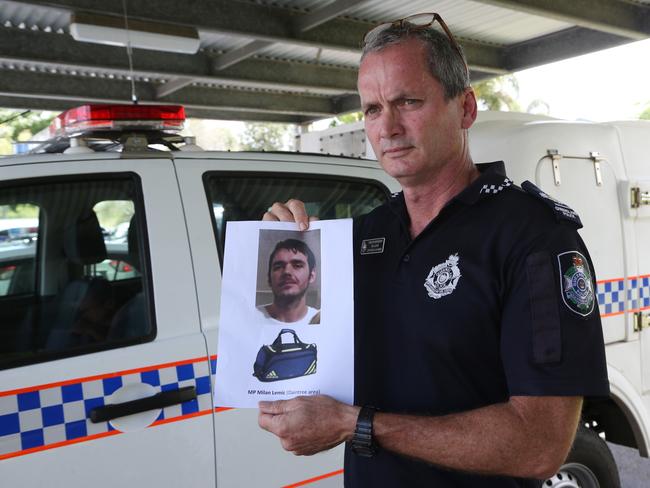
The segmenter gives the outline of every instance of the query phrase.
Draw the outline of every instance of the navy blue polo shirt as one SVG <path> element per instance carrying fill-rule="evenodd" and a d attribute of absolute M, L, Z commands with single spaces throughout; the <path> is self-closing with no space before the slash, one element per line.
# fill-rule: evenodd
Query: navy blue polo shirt
<path fill-rule="evenodd" d="M 601 324 L 595 290 L 596 281 L 588 251 L 576 230 L 582 225 L 572 209 L 552 199 L 528 182 L 517 188 L 505 175 L 503 162 L 478 165 L 481 175 L 443 208 L 437 217 L 414 239 L 410 238 L 408 215 L 402 193 L 396 195 L 387 203 L 355 221 L 354 242 L 355 266 L 355 405 L 372 405 L 385 412 L 439 415 L 465 411 L 507 401 L 511 395 L 608 396 L 609 392 Z M 382 449 L 374 458 L 362 458 L 346 449 L 345 487 L 440 487 L 495 488 L 540 486 L 540 481 L 476 475 L 438 468 Z"/>

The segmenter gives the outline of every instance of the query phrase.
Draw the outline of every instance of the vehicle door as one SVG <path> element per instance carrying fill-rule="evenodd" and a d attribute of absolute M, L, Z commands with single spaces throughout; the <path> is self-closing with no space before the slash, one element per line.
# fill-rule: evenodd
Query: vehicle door
<path fill-rule="evenodd" d="M 389 195 L 388 188 L 396 189 L 396 184 L 379 169 L 376 162 L 344 160 L 340 158 L 316 158 L 305 155 L 285 156 L 274 154 L 245 154 L 225 156 L 187 153 L 174 156 L 187 222 L 196 275 L 201 321 L 211 355 L 216 355 L 221 281 L 221 264 L 227 222 L 237 220 L 259 220 L 274 202 L 296 198 L 304 201 L 310 215 L 317 215 L 322 219 L 353 217 L 367 212 L 387 199 Z M 297 457 L 283 450 L 277 438 L 257 427 L 257 409 L 225 409 L 215 406 L 215 425 L 218 486 L 284 487 L 297 486 L 342 486 L 342 446 L 312 457 Z"/>
<path fill-rule="evenodd" d="M 617 168 L 608 157 L 617 154 L 612 150 L 602 153 L 565 150 L 556 154 L 548 154 L 540 159 L 536 168 L 535 183 L 553 198 L 567 205 L 577 212 L 584 226 L 579 232 L 586 244 L 592 257 L 597 275 L 596 293 L 602 321 L 605 344 L 635 338 L 633 332 L 627 328 L 626 312 L 630 310 L 633 299 L 630 289 L 630 281 L 625 278 L 626 262 L 626 244 L 623 231 L 624 225 L 619 204 L 619 187 L 620 175 L 617 175 Z"/>
<path fill-rule="evenodd" d="M 118 153 L 77 156 L 53 155 L 3 162 L 0 176 L 0 219 L 27 218 L 36 220 L 35 235 L 18 240 L 0 242 L 0 478 L 2 486 L 101 487 L 130 486 L 215 487 L 214 445 L 210 383 L 211 368 L 199 322 L 192 267 L 176 178 L 170 157 L 122 159 Z"/>
<path fill-rule="evenodd" d="M 634 291 L 634 298 L 632 313 L 635 330 L 639 332 L 641 337 L 641 344 L 642 386 L 642 390 L 646 395 L 650 390 L 650 254 L 648 250 L 648 242 L 650 242 L 650 179 L 638 179 L 630 183 L 630 211 L 634 219 L 636 243 L 639 250 L 638 271 L 637 275 L 632 281 L 631 285 Z"/>

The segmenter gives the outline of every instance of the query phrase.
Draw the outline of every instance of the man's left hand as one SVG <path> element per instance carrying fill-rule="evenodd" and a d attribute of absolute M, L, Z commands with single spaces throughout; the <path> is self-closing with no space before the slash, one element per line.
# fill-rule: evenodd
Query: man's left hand
<path fill-rule="evenodd" d="M 339 444 L 352 438 L 354 432 L 359 411 L 359 407 L 347 405 L 327 396 L 302 396 L 289 400 L 282 400 L 270 402 L 264 401 L 259 402 L 259 409 L 258 424 L 264 429 L 278 436 L 284 449 L 298 455 L 311 455 L 334 447 Z"/>

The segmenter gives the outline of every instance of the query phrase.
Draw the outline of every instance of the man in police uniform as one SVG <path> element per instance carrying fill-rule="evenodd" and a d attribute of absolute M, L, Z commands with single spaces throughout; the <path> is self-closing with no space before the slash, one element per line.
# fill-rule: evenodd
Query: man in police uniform
<path fill-rule="evenodd" d="M 601 326 L 595 297 L 593 267 L 578 232 L 580 218 L 568 207 L 549 198 L 529 182 L 518 188 L 505 176 L 503 162 L 474 166 L 468 151 L 467 131 L 476 118 L 477 106 L 462 53 L 439 17 L 430 15 L 426 20 L 418 17 L 381 25 L 366 36 L 358 81 L 367 135 L 384 170 L 399 181 L 404 190 L 388 203 L 355 222 L 355 407 L 321 396 L 260 403 L 259 425 L 279 436 L 284 448 L 297 454 L 313 454 L 347 440 L 345 478 L 347 487 L 531 487 L 554 475 L 567 456 L 578 424 L 583 395 L 609 395 Z M 294 201 L 274 205 L 266 220 L 295 220 L 303 230 L 309 225 L 302 202 Z M 435 19 L 442 23 L 446 36 L 430 28 Z"/>

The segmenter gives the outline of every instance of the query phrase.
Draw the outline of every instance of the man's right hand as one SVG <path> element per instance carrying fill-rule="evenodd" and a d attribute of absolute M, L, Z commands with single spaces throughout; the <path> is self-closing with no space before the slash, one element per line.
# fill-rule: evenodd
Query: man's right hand
<path fill-rule="evenodd" d="M 317 217 L 308 217 L 304 204 L 301 200 L 291 199 L 285 203 L 277 202 L 273 204 L 269 211 L 264 214 L 263 219 L 265 221 L 273 221 L 294 222 L 298 223 L 299 228 L 302 232 L 309 228 L 309 222 L 313 220 L 317 220 Z"/>

